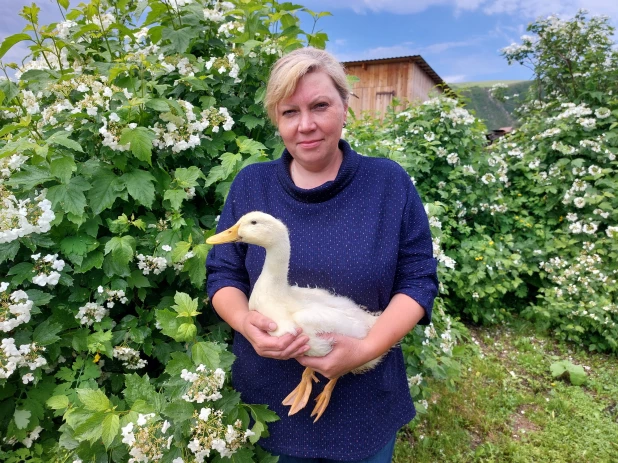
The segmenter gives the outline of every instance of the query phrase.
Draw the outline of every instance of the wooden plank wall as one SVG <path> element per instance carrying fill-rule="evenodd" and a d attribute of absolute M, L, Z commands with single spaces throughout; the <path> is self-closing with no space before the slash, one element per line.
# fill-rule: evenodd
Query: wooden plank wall
<path fill-rule="evenodd" d="M 375 115 L 383 115 L 393 97 L 405 100 L 426 100 L 430 91 L 434 88 L 434 82 L 417 64 L 410 60 L 392 63 L 366 63 L 347 65 L 346 72 L 361 79 L 353 85 L 353 91 L 358 97 L 351 96 L 349 105 L 358 117 L 365 111 L 369 111 Z"/>
<path fill-rule="evenodd" d="M 435 87 L 435 82 L 414 62 L 410 63 L 411 70 L 410 74 L 409 87 L 410 91 L 408 97 L 410 101 L 426 101 L 429 97 L 430 92 L 434 91 L 442 94 L 442 89 Z"/>
<path fill-rule="evenodd" d="M 397 63 L 382 63 L 359 65 L 351 65 L 346 68 L 346 72 L 361 79 L 353 85 L 353 92 L 360 98 L 351 97 L 350 102 L 350 106 L 354 112 L 358 115 L 363 111 L 370 111 L 375 114 L 378 113 L 383 114 L 387 107 L 393 97 L 401 98 L 407 96 L 409 81 L 408 77 L 409 67 L 409 63 L 405 62 Z"/>

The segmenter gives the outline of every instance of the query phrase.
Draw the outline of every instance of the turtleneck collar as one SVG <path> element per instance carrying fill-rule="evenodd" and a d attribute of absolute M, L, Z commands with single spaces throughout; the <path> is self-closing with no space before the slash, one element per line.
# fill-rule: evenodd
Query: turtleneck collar
<path fill-rule="evenodd" d="M 352 180 L 358 168 L 361 156 L 353 150 L 347 142 L 341 139 L 338 145 L 343 154 L 342 162 L 337 175 L 333 181 L 329 181 L 315 188 L 309 189 L 303 189 L 296 186 L 291 178 L 290 169 L 290 165 L 293 158 L 287 149 L 285 149 L 279 161 L 277 172 L 278 179 L 285 191 L 296 200 L 309 203 L 317 203 L 329 200 L 343 190 Z"/>

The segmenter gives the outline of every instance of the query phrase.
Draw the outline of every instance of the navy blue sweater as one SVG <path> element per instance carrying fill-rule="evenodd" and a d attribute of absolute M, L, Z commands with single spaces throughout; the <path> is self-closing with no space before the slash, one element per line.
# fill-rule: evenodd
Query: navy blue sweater
<path fill-rule="evenodd" d="M 426 311 L 420 324 L 428 324 L 438 284 L 428 221 L 422 203 L 410 178 L 399 165 L 389 160 L 364 157 L 354 152 L 343 139 L 340 144 L 344 157 L 336 179 L 311 190 L 300 189 L 294 185 L 289 172 L 291 157 L 287 151 L 276 161 L 250 165 L 242 170 L 234 180 L 219 221 L 218 231 L 230 228 L 243 214 L 256 210 L 268 213 L 282 220 L 290 231 L 291 254 L 288 282 L 302 286 L 320 287 L 348 297 L 372 311 L 383 311 L 396 293 L 403 293 L 417 301 Z M 290 417 L 281 402 L 297 386 L 304 368 L 295 360 L 282 361 L 259 357 L 249 342 L 239 333 L 235 333 L 233 350 L 237 357 L 232 369 L 232 381 L 245 403 L 265 403 L 282 418 L 270 426 L 270 437 L 259 442 L 265 449 L 279 453 L 308 458 L 325 458 L 347 461 L 363 459 L 375 453 L 387 443 L 398 429 L 414 417 L 415 411 L 409 392 L 402 353 L 398 346 L 392 349 L 375 369 L 361 375 L 347 374 L 339 379 L 327 410 L 316 424 L 311 418 L 312 400 L 305 409 Z M 237 243 L 214 246 L 207 259 L 208 280 L 207 289 L 210 298 L 222 287 L 236 287 L 249 296 L 263 266 L 265 250 L 258 246 Z M 313 398 L 321 391 L 326 381 L 314 385 Z"/>

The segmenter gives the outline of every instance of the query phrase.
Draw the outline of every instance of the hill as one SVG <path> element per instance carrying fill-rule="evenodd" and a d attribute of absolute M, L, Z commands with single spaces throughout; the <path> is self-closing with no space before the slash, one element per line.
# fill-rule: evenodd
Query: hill
<path fill-rule="evenodd" d="M 508 126 L 517 126 L 518 122 L 514 114 L 516 108 L 523 100 L 530 88 L 532 81 L 482 81 L 478 82 L 471 82 L 452 84 L 448 84 L 464 98 L 466 108 L 475 112 L 476 116 L 485 122 L 486 126 L 490 130 Z M 503 83 L 509 86 L 505 91 L 505 100 L 501 101 L 492 97 L 489 91 L 492 86 L 497 83 Z"/>

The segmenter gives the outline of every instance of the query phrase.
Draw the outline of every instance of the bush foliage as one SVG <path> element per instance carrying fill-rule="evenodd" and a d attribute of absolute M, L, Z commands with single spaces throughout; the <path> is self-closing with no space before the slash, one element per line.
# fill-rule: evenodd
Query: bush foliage
<path fill-rule="evenodd" d="M 587 18 L 583 11 L 569 21 L 552 16 L 528 26 L 535 36 L 523 36 L 521 45 L 514 44 L 502 51 L 509 62 L 528 63 L 537 77 L 525 102 L 519 109 L 520 129 L 486 148 L 485 128 L 455 100 L 443 95 L 397 112 L 391 108 L 382 121 L 359 119 L 351 126 L 349 138 L 360 152 L 395 159 L 407 168 L 429 209 L 438 213 L 433 221 L 437 256 L 442 263 L 440 276 L 449 312 L 466 314 L 475 321 L 498 322 L 518 310 L 563 338 L 595 350 L 618 352 L 618 310 L 616 288 L 618 237 L 616 188 L 618 141 L 618 54 L 611 39 L 613 30 L 607 17 Z M 496 87 L 493 91 L 498 98 L 503 89 Z"/>
<path fill-rule="evenodd" d="M 161 461 L 169 463 L 215 461 L 232 456 L 237 462 L 274 461 L 255 445 L 276 415 L 260 404 L 245 404 L 229 384 L 229 370 L 234 358 L 227 348 L 229 328 L 215 317 L 204 294 L 206 237 L 212 233 L 232 179 L 244 165 L 276 158 L 284 147 L 266 117 L 262 102 L 270 65 L 285 52 L 307 44 L 323 47 L 326 34 L 302 32 L 298 15 L 325 16 L 292 4 L 261 0 L 226 2 L 203 0 L 93 0 L 69 11 L 67 0 L 57 0 L 65 21 L 40 26 L 37 5 L 24 8 L 21 14 L 28 24 L 22 33 L 7 37 L 0 46 L 0 57 L 21 41 L 29 44 L 33 59 L 21 65 L 4 64 L 3 69 L 14 68 L 16 80 L 0 80 L 0 309 L 0 459 L 4 461 Z M 452 355 L 459 332 L 439 309 L 433 326 L 408 346 L 408 364 L 415 399 L 427 399 L 426 379 L 432 376 L 450 379 L 459 369 Z"/>

